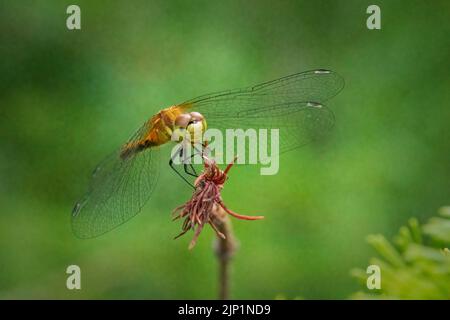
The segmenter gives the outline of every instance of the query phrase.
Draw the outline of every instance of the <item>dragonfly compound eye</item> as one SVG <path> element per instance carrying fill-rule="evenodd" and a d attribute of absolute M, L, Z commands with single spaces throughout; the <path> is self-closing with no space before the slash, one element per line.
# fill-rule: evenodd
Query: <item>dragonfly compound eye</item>
<path fill-rule="evenodd" d="M 189 113 L 192 118 L 192 120 L 197 121 L 203 121 L 204 119 L 203 115 L 201 113 L 197 112 L 191 112 Z"/>
<path fill-rule="evenodd" d="M 192 116 L 189 114 L 180 114 L 175 120 L 175 126 L 179 128 L 187 128 L 187 127 L 192 120 Z"/>
<path fill-rule="evenodd" d="M 187 130 L 191 136 L 191 141 L 196 142 L 201 142 L 202 136 L 205 131 L 206 131 L 207 127 L 206 121 L 204 117 L 200 113 L 196 112 L 191 112 L 190 114 L 192 118 L 187 127 Z"/>

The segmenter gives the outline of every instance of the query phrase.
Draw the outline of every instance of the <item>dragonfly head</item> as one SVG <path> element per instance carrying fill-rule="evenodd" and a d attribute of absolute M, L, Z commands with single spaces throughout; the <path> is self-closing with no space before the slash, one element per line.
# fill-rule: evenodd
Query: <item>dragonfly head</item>
<path fill-rule="evenodd" d="M 205 119 L 203 115 L 198 112 L 192 112 L 188 113 L 181 114 L 176 118 L 175 123 L 175 128 L 178 132 L 178 136 L 180 137 L 180 141 L 187 136 L 192 143 L 202 142 L 202 137 L 207 128 L 207 124 Z"/>

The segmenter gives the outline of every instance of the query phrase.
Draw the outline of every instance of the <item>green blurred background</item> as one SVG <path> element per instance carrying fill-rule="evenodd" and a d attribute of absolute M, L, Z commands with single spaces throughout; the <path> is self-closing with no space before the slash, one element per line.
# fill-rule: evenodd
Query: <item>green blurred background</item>
<path fill-rule="evenodd" d="M 411 215 L 422 221 L 433 215 L 440 206 L 449 203 L 450 185 L 450 23 L 449 1 L 376 1 L 382 12 L 382 29 L 371 31 L 366 28 L 366 8 L 372 1 L 113 1 L 2 1 L 0 5 L 0 138 L 0 298 L 145 298 L 184 299 L 217 298 L 217 265 L 211 248 L 215 233 L 207 227 L 193 252 L 186 249 L 192 234 L 174 241 L 182 226 L 170 219 L 171 210 L 188 199 L 191 192 L 164 164 L 156 193 L 138 216 L 109 234 L 90 240 L 78 240 L 70 231 L 70 212 L 74 203 L 85 190 L 91 169 L 107 154 L 122 143 L 147 118 L 163 107 L 206 93 L 255 84 L 292 73 L 318 68 L 334 69 L 346 79 L 346 89 L 329 103 L 336 116 L 336 126 L 327 139 L 281 156 L 279 175 L 262 177 L 255 166 L 237 166 L 222 195 L 229 207 L 242 214 L 265 214 L 266 220 L 253 222 L 232 221 L 241 245 L 233 263 L 232 297 L 240 299 L 271 299 L 281 295 L 288 298 L 346 298 L 359 287 L 348 273 L 354 266 L 366 267 L 373 252 L 364 240 L 369 233 L 393 235 Z M 82 267 L 82 290 L 66 290 L 66 266 L 74 264 Z M 66 30 L 67 5 L 77 3 L 82 9 L 82 30 Z"/>

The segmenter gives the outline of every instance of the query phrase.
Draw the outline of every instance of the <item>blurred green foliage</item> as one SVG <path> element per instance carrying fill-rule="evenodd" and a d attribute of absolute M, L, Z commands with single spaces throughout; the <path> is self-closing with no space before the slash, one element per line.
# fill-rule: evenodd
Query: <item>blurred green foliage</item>
<path fill-rule="evenodd" d="M 90 172 L 101 159 L 119 145 L 146 119 L 163 107 L 206 93 L 254 84 L 304 70 L 323 68 L 335 70 L 346 79 L 346 89 L 329 103 L 336 115 L 336 128 L 327 139 L 284 155 L 280 160 L 280 174 L 261 177 L 256 166 L 235 167 L 222 195 L 229 207 L 243 214 L 263 214 L 267 219 L 251 223 L 235 221 L 234 227 L 241 244 L 234 262 L 232 288 L 233 298 L 273 298 L 280 293 L 288 297 L 319 298 L 344 298 L 359 288 L 347 274 L 351 267 L 364 264 L 372 254 L 363 241 L 367 234 L 382 233 L 389 237 L 410 214 L 422 220 L 432 215 L 434 209 L 448 202 L 450 186 L 449 92 L 450 5 L 449 1 L 377 1 L 382 11 L 382 30 L 369 31 L 366 27 L 366 8 L 370 4 L 363 1 L 226 1 L 118 1 L 110 2 L 81 0 L 82 30 L 68 31 L 65 24 L 68 1 L 0 1 L 0 144 L 0 298 L 216 298 L 217 270 L 211 246 L 214 233 L 206 229 L 194 251 L 187 252 L 188 237 L 173 241 L 172 237 L 179 233 L 180 225 L 169 220 L 171 210 L 188 199 L 190 191 L 163 162 L 158 188 L 140 215 L 114 231 L 93 240 L 77 240 L 70 231 L 70 212 L 74 203 L 85 190 Z M 82 291 L 66 290 L 66 266 L 78 264 L 82 271 Z"/>
<path fill-rule="evenodd" d="M 379 266 L 381 270 L 381 289 L 370 294 L 368 289 L 355 293 L 351 298 L 358 299 L 450 299 L 450 207 L 444 207 L 439 210 L 443 218 L 438 217 L 432 218 L 421 227 L 415 218 L 410 219 L 407 226 L 401 227 L 399 232 L 395 239 L 395 247 L 381 235 L 370 235 L 367 240 L 382 258 L 371 258 L 370 264 Z M 368 276 L 363 269 L 353 269 L 352 273 L 365 287 Z"/>

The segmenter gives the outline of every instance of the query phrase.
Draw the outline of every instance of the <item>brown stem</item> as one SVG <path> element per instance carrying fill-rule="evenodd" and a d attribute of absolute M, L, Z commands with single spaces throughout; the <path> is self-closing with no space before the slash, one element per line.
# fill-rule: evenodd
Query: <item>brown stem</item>
<path fill-rule="evenodd" d="M 223 238 L 218 235 L 216 241 L 215 251 L 219 264 L 219 300 L 226 300 L 230 298 L 230 263 L 236 250 L 236 241 L 232 229 L 231 222 L 228 215 L 223 208 L 219 206 L 215 206 L 213 210 L 213 222 L 219 232 L 226 236 Z"/>

